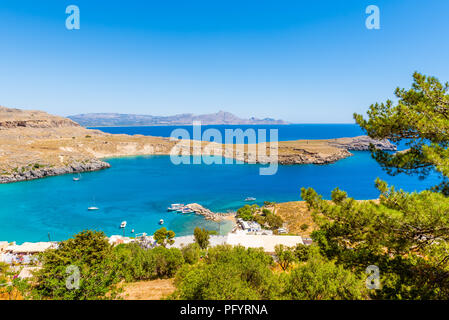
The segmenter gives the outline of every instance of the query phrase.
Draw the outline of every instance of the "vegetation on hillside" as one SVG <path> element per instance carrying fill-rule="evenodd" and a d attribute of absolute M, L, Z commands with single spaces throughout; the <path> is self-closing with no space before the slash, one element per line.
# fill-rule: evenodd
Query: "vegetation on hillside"
<path fill-rule="evenodd" d="M 391 153 L 372 149 L 373 157 L 391 174 L 418 174 L 423 178 L 434 170 L 442 173 L 442 183 L 431 190 L 420 192 L 408 193 L 390 186 L 378 179 L 375 184 L 380 193 L 380 202 L 369 201 L 357 202 L 339 189 L 332 191 L 332 202 L 325 201 L 313 189 L 302 189 L 302 197 L 314 211 L 314 219 L 319 228 L 311 235 L 327 259 L 335 259 L 337 264 L 349 270 L 364 271 L 368 265 L 374 265 L 379 268 L 381 288 L 370 293 L 373 298 L 391 299 L 449 299 L 449 218 L 447 214 L 449 207 L 447 182 L 448 178 L 449 106 L 448 84 L 442 85 L 436 78 L 414 73 L 414 82 L 410 90 L 396 89 L 397 102 L 394 106 L 392 101 L 372 105 L 368 113 L 368 121 L 356 113 L 355 118 L 358 124 L 373 138 L 388 138 L 395 142 L 403 142 L 410 148 L 403 152 Z"/>
<path fill-rule="evenodd" d="M 253 205 L 246 205 L 237 210 L 237 217 L 243 220 L 248 221 L 254 221 L 260 224 L 264 228 L 268 229 L 275 230 L 282 227 L 284 221 L 281 217 L 275 214 L 267 208 L 261 208 L 255 204 Z"/>

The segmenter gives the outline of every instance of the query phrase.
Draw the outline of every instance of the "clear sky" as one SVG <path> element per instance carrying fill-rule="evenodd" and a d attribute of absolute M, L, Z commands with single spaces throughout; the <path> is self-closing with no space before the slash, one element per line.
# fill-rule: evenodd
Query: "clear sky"
<path fill-rule="evenodd" d="M 0 105 L 30 109 L 38 109 L 61 115 L 95 112 L 111 112 L 168 115 L 179 113 L 207 113 L 225 110 L 242 117 L 272 117 L 298 123 L 351 123 L 353 112 L 364 112 L 370 104 L 392 98 L 395 86 L 409 87 L 414 70 L 449 81 L 449 0 L 330 1 L 232 0 L 191 0 L 126 1 L 64 0 L 44 1 L 2 0 L 0 4 Z M 372 3 L 380 8 L 380 30 L 368 30 L 365 26 L 365 8 Z M 81 30 L 67 30 L 65 8 L 71 4 L 79 6 L 81 19 Z"/>

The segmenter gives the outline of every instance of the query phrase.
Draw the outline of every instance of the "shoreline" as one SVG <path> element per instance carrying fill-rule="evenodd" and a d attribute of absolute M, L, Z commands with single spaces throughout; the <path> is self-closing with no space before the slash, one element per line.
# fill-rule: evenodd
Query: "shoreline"
<path fill-rule="evenodd" d="M 28 111 L 0 107 L 0 183 L 11 183 L 37 179 L 52 176 L 101 170 L 111 167 L 104 159 L 132 156 L 161 155 L 170 155 L 174 149 L 176 155 L 180 154 L 193 156 L 208 155 L 220 156 L 240 162 L 283 165 L 306 164 L 329 164 L 354 155 L 348 150 L 369 150 L 371 143 L 381 150 L 396 150 L 396 146 L 387 141 L 378 141 L 365 136 L 329 139 L 277 141 L 260 144 L 225 144 L 216 142 L 202 141 L 198 147 L 192 139 L 174 140 L 168 138 L 142 135 L 112 134 L 96 129 L 87 129 L 69 119 L 55 116 L 39 111 Z"/>
<path fill-rule="evenodd" d="M 94 126 L 81 126 L 84 128 L 90 130 L 94 130 L 98 128 L 127 128 L 150 127 L 191 127 L 192 123 L 188 124 L 162 124 L 140 125 L 122 125 Z M 297 125 L 295 124 L 289 123 L 285 123 L 283 124 L 201 124 L 202 128 L 204 126 L 255 126 L 259 125 L 270 126 L 278 126 Z M 346 124 L 348 125 L 352 125 L 353 124 Z M 302 124 L 297 124 L 300 125 Z"/>

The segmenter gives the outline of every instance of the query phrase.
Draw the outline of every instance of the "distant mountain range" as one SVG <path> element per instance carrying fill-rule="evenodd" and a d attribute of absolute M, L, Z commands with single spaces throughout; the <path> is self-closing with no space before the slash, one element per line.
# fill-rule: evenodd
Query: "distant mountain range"
<path fill-rule="evenodd" d="M 196 115 L 188 113 L 169 116 L 159 116 L 145 115 L 129 114 L 107 113 L 93 113 L 68 116 L 68 118 L 85 127 L 110 126 L 140 126 L 163 125 L 192 125 L 193 121 L 201 121 L 201 125 L 239 125 L 266 124 L 270 125 L 275 124 L 280 125 L 289 123 L 282 120 L 278 120 L 270 118 L 259 119 L 254 117 L 247 119 L 240 118 L 229 112 L 219 111 L 220 112 L 210 114 Z"/>

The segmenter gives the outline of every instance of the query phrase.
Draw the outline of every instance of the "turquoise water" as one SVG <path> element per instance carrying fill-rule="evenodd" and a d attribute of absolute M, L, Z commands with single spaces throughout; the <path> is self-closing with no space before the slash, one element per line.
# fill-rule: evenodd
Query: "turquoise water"
<path fill-rule="evenodd" d="M 438 178 L 433 176 L 424 180 L 404 175 L 393 177 L 386 175 L 375 161 L 371 159 L 369 152 L 354 152 L 354 156 L 330 165 L 302 165 L 280 166 L 276 175 L 270 176 L 259 176 L 259 164 L 217 165 L 173 165 L 168 156 L 150 156 L 109 159 L 112 168 L 102 171 L 83 174 L 81 180 L 77 182 L 72 181 L 72 175 L 67 175 L 0 186 L 0 240 L 15 241 L 19 243 L 26 241 L 47 241 L 49 233 L 52 240 L 62 240 L 84 229 L 104 230 L 108 235 L 121 234 L 119 227 L 121 221 L 125 220 L 129 223 L 125 233 L 130 236 L 130 231 L 151 233 L 160 227 L 158 222 L 161 218 L 165 220 L 164 226 L 175 231 L 177 235 L 191 234 L 197 225 L 212 229 L 219 230 L 218 224 L 194 215 L 183 215 L 166 211 L 166 207 L 171 203 L 186 203 L 197 202 L 215 211 L 225 211 L 245 205 L 244 198 L 250 196 L 257 198 L 257 202 L 261 204 L 264 200 L 277 202 L 300 200 L 300 187 L 312 187 L 328 198 L 332 189 L 338 186 L 357 199 L 370 199 L 378 197 L 378 193 L 374 186 L 375 177 L 379 177 L 408 191 L 421 190 L 438 183 Z M 87 207 L 94 205 L 100 207 L 98 211 L 87 211 Z M 224 232 L 230 227 L 222 225 L 220 230 Z"/>

